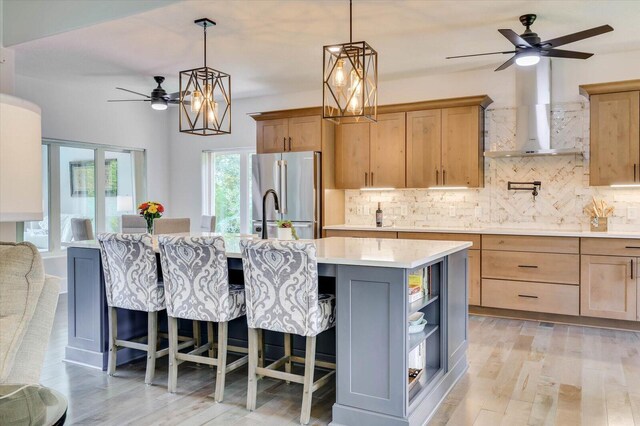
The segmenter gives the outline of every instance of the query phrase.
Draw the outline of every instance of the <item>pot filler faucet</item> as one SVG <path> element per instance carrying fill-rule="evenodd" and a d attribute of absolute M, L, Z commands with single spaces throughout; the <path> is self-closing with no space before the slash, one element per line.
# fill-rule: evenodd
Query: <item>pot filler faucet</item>
<path fill-rule="evenodd" d="M 276 192 L 272 189 L 268 189 L 265 193 L 263 197 L 262 208 L 262 230 L 261 239 L 267 239 L 267 232 L 266 209 L 266 201 L 269 194 L 272 194 L 274 199 L 274 206 L 276 211 L 279 211 L 279 200 Z"/>

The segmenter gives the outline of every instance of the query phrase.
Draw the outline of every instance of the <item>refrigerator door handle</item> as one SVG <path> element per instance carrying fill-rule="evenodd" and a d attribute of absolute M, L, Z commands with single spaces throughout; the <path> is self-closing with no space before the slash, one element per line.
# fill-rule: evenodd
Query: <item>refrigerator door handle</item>
<path fill-rule="evenodd" d="M 280 212 L 283 214 L 288 214 L 288 199 L 287 164 L 287 160 L 281 160 L 281 178 L 284 183 L 283 185 L 281 184 L 280 200 L 281 210 Z"/>
<path fill-rule="evenodd" d="M 277 194 L 279 198 L 282 191 L 281 190 L 281 160 L 276 160 L 274 163 L 274 177 L 275 188 L 273 188 L 277 193 Z M 275 210 L 279 213 L 281 212 L 281 208 L 280 210 Z"/>

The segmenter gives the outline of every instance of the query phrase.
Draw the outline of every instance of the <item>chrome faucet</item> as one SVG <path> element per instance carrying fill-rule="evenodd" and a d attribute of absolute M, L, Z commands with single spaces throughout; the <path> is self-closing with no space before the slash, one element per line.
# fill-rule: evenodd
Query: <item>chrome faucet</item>
<path fill-rule="evenodd" d="M 274 206 L 276 211 L 279 211 L 279 200 L 276 192 L 272 189 L 268 189 L 265 193 L 263 197 L 262 208 L 262 230 L 261 239 L 267 239 L 267 233 L 266 208 L 266 201 L 269 194 L 272 194 L 274 199 Z"/>

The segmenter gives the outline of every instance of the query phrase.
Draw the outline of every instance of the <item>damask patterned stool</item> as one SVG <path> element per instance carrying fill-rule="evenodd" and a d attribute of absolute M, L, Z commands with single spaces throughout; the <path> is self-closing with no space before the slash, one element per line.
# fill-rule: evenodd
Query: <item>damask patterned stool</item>
<path fill-rule="evenodd" d="M 228 322 L 245 314 L 245 292 L 241 285 L 230 285 L 224 239 L 220 237 L 188 237 L 164 235 L 159 237 L 160 254 L 163 271 L 167 312 L 169 320 L 169 370 L 168 389 L 171 393 L 176 391 L 178 365 L 185 361 L 201 363 L 217 367 L 215 395 L 215 400 L 220 403 L 223 399 L 226 374 L 247 363 L 248 359 L 246 355 L 227 365 L 227 354 L 229 350 L 246 353 L 247 350 L 228 346 Z M 207 322 L 208 342 L 186 354 L 178 351 L 177 318 Z M 216 348 L 213 337 L 213 323 L 218 323 L 217 359 L 213 357 Z M 208 350 L 208 356 L 200 355 Z"/>
<path fill-rule="evenodd" d="M 300 423 L 305 424 L 309 423 L 313 391 L 328 383 L 335 372 L 335 364 L 315 360 L 316 344 L 316 335 L 335 326 L 335 296 L 318 294 L 318 281 L 316 247 L 312 242 L 256 240 L 241 240 L 241 245 L 247 302 L 247 321 L 249 329 L 249 368 L 247 409 L 253 411 L 256 406 L 258 376 L 264 376 L 303 384 L 303 396 Z M 269 330 L 285 333 L 284 356 L 266 367 L 258 366 L 258 336 L 260 330 Z M 306 350 L 304 358 L 291 355 L 291 334 L 306 336 Z M 314 369 L 316 365 L 332 370 L 314 382 Z M 304 363 L 304 375 L 291 374 L 291 363 Z M 284 364 L 285 372 L 276 370 Z"/>
<path fill-rule="evenodd" d="M 130 348 L 147 352 L 147 360 L 145 380 L 145 384 L 151 384 L 154 378 L 156 358 L 168 355 L 168 348 L 158 350 L 158 322 L 157 313 L 165 308 L 164 288 L 158 278 L 156 256 L 153 250 L 151 236 L 147 234 L 125 234 L 103 233 L 98 235 L 98 240 L 101 247 L 101 254 L 108 308 L 109 348 L 108 367 L 107 371 L 109 375 L 115 375 L 117 350 L 121 348 Z M 147 344 L 134 341 L 118 340 L 117 335 L 117 308 L 148 312 L 148 325 Z M 185 344 L 193 344 L 193 342 L 185 342 Z"/>

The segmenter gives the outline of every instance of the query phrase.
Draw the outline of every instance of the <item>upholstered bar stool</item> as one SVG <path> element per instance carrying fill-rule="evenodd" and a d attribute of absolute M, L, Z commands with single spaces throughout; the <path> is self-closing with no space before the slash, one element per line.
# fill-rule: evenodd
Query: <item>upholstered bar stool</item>
<path fill-rule="evenodd" d="M 335 373 L 335 364 L 315 360 L 316 344 L 316 336 L 322 332 L 335 326 L 335 296 L 318 294 L 318 281 L 316 247 L 312 242 L 257 240 L 241 240 L 241 244 L 247 303 L 247 321 L 249 329 L 249 368 L 247 409 L 254 410 L 256 406 L 258 376 L 264 376 L 303 384 L 303 396 L 300 422 L 305 425 L 309 422 L 313 392 L 327 383 Z M 258 365 L 259 330 L 269 330 L 285 333 L 285 356 L 265 367 Z M 304 358 L 291 355 L 291 334 L 306 336 L 306 350 Z M 314 382 L 314 369 L 316 365 L 332 370 Z M 291 373 L 291 363 L 304 363 L 304 376 Z M 284 364 L 285 372 L 276 370 Z"/>
<path fill-rule="evenodd" d="M 230 285 L 224 240 L 220 237 L 187 237 L 163 235 L 158 237 L 165 287 L 166 304 L 169 321 L 169 370 L 168 389 L 171 393 L 176 391 L 178 365 L 185 361 L 207 364 L 217 368 L 216 377 L 215 400 L 220 403 L 223 399 L 226 374 L 246 364 L 249 359 L 246 355 L 227 365 L 227 353 L 229 349 L 247 354 L 247 350 L 228 346 L 228 322 L 245 314 L 245 292 L 241 285 Z M 187 353 L 179 353 L 177 337 L 177 322 L 178 318 L 207 322 L 208 342 Z M 213 338 L 213 323 L 218 323 L 217 359 L 213 357 L 216 347 Z M 208 356 L 200 355 L 208 351 Z"/>
<path fill-rule="evenodd" d="M 127 234 L 103 233 L 98 235 L 101 251 L 109 318 L 108 322 L 109 338 L 108 375 L 115 375 L 117 350 L 121 348 L 131 348 L 147 352 L 147 360 L 145 380 L 145 384 L 151 384 L 154 377 L 156 359 L 168 354 L 168 348 L 157 350 L 158 328 L 157 312 L 165 308 L 164 288 L 158 281 L 156 256 L 153 249 L 150 234 Z M 148 312 L 148 332 L 145 343 L 134 341 L 118 340 L 117 335 L 117 308 Z"/>

